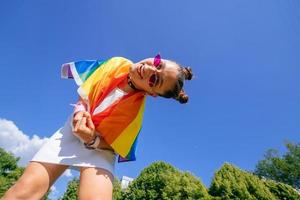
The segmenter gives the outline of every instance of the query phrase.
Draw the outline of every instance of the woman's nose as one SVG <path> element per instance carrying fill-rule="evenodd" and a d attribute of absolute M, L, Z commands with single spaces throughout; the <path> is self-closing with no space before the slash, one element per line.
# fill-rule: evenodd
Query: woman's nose
<path fill-rule="evenodd" d="M 157 68 L 153 65 L 148 65 L 149 68 L 152 72 L 156 72 L 157 70 Z"/>

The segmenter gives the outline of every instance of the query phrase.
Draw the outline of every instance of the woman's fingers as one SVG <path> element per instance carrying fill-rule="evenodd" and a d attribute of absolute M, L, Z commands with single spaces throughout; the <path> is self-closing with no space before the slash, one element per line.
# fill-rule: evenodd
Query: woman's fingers
<path fill-rule="evenodd" d="M 87 127 L 91 129 L 92 130 L 96 129 L 95 128 L 95 127 L 91 118 L 91 116 L 87 117 Z"/>
<path fill-rule="evenodd" d="M 89 113 L 85 111 L 80 111 L 76 113 L 75 112 L 73 119 L 73 125 L 75 128 L 75 124 L 80 121 L 83 117 L 86 117 L 90 116 L 90 113 Z"/>
<path fill-rule="evenodd" d="M 80 121 L 77 122 L 74 128 L 74 132 L 80 133 L 82 134 L 86 134 L 90 135 L 94 130 L 94 125 L 90 117 L 82 117 Z"/>
<path fill-rule="evenodd" d="M 80 121 L 79 122 L 79 129 L 82 130 L 86 127 L 86 121 L 87 123 L 86 117 L 82 117 Z"/>
<path fill-rule="evenodd" d="M 75 114 L 73 120 L 76 122 L 82 119 L 82 117 L 90 117 L 91 116 L 89 112 L 84 111 L 80 111 L 76 113 Z"/>
<path fill-rule="evenodd" d="M 89 112 L 85 111 L 83 112 L 83 116 L 87 117 L 91 116 Z"/>
<path fill-rule="evenodd" d="M 74 131 L 82 140 L 86 141 L 90 141 L 94 138 L 95 132 L 94 133 L 95 128 L 93 123 L 91 117 L 90 113 L 83 111 L 79 111 L 81 112 L 76 113 L 73 120 L 74 130 Z"/>
<path fill-rule="evenodd" d="M 81 119 L 79 119 L 76 123 L 75 121 L 74 131 L 76 132 L 80 131 L 83 127 L 84 125 L 85 127 L 86 121 L 86 117 L 81 117 Z"/>
<path fill-rule="evenodd" d="M 75 127 L 78 122 L 79 121 L 80 121 L 83 115 L 83 113 L 84 112 L 80 111 L 76 113 L 75 112 L 73 119 L 73 126 Z"/>
<path fill-rule="evenodd" d="M 90 129 L 94 130 L 95 127 L 94 126 L 91 116 L 89 112 L 84 112 L 82 115 L 82 117 L 86 118 L 85 119 L 85 123 L 86 127 L 90 128 Z"/>
<path fill-rule="evenodd" d="M 82 111 L 80 111 L 76 113 L 75 112 L 73 120 L 78 121 L 81 119 L 84 114 L 84 112 Z"/>

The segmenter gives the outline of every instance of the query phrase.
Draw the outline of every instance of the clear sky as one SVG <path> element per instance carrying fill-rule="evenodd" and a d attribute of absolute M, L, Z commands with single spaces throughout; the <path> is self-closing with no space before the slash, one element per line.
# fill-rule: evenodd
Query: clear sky
<path fill-rule="evenodd" d="M 1 85 L 0 112 L 0 146 L 18 153 L 15 155 L 31 157 L 45 138 L 49 138 L 65 121 L 73 109 L 69 104 L 77 101 L 76 88 L 74 81 L 60 79 L 60 67 L 62 63 L 85 59 L 105 59 L 115 56 L 123 56 L 135 62 L 160 52 L 163 58 L 174 60 L 183 65 L 191 66 L 195 75 L 194 80 L 187 82 L 185 89 L 190 98 L 189 104 L 182 105 L 175 101 L 151 97 L 147 99 L 143 127 L 139 139 L 136 162 L 117 164 L 116 171 L 118 177 L 125 175 L 134 178 L 138 176 L 141 170 L 153 162 L 163 160 L 182 170 L 189 171 L 200 178 L 208 187 L 215 171 L 225 162 L 230 162 L 245 170 L 252 170 L 268 148 L 275 148 L 284 153 L 284 140 L 300 142 L 300 37 L 300 0 L 227 0 L 199 0 L 181 1 L 177 0 L 127 1 L 68 0 L 60 1 L 41 1 L 1 0 L 0 5 L 0 61 Z M 63 191 L 63 177 L 56 185 L 58 193 Z M 15 134 L 14 138 L 6 139 Z"/>

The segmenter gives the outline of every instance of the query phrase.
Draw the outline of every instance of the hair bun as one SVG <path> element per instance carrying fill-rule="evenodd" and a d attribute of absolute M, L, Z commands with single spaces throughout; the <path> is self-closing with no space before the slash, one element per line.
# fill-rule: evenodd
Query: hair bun
<path fill-rule="evenodd" d="M 193 76 L 192 69 L 189 67 L 184 67 L 183 70 L 184 75 L 186 80 L 191 80 Z"/>
<path fill-rule="evenodd" d="M 182 90 L 179 94 L 177 98 L 178 101 L 182 104 L 184 104 L 188 102 L 188 95 L 185 94 L 183 90 Z"/>

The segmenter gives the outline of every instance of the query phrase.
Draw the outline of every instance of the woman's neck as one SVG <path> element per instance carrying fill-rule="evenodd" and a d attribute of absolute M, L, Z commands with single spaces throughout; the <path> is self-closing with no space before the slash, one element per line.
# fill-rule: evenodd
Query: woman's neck
<path fill-rule="evenodd" d="M 137 90 L 135 90 L 131 87 L 130 86 L 128 83 L 128 82 L 127 78 L 123 80 L 118 86 L 119 88 L 125 92 L 130 93 L 130 92 L 134 92 Z"/>

